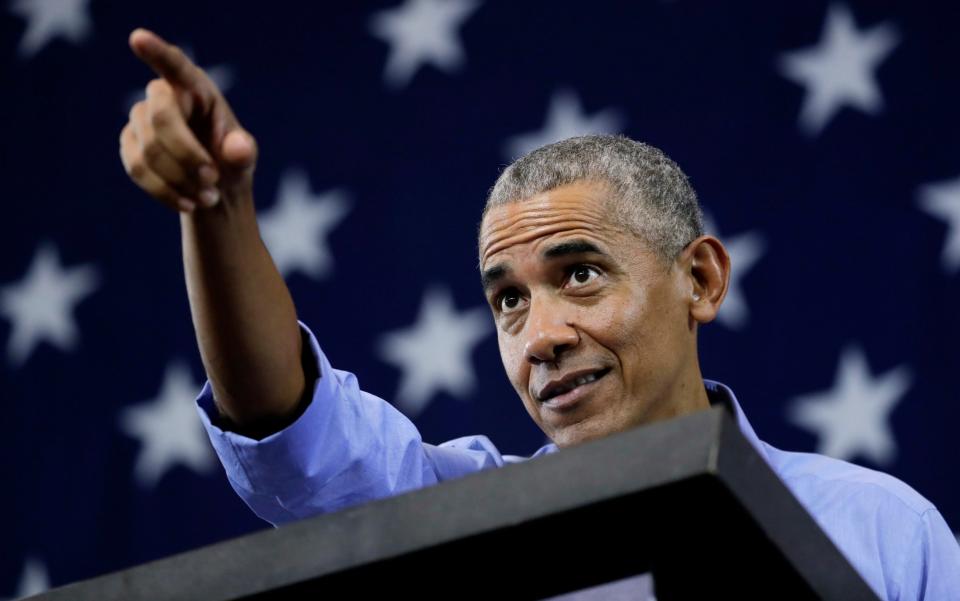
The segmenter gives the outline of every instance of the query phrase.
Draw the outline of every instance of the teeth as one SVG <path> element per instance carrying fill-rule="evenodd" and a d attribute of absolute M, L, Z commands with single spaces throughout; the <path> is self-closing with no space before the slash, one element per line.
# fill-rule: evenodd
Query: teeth
<path fill-rule="evenodd" d="M 570 391 L 577 387 L 596 380 L 597 378 L 595 373 L 579 377 L 569 384 L 559 388 L 550 396 L 558 396 Z"/>
<path fill-rule="evenodd" d="M 595 380 L 597 376 L 594 374 L 589 374 L 576 379 L 576 385 L 579 386 Z"/>

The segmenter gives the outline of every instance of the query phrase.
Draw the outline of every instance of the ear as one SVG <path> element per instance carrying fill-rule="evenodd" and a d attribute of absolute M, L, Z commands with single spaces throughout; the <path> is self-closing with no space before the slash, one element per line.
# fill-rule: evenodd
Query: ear
<path fill-rule="evenodd" d="M 690 286 L 690 318 L 699 323 L 707 323 L 715 319 L 728 290 L 731 265 L 728 252 L 718 239 L 709 235 L 703 235 L 691 242 L 681 254 L 682 264 Z"/>

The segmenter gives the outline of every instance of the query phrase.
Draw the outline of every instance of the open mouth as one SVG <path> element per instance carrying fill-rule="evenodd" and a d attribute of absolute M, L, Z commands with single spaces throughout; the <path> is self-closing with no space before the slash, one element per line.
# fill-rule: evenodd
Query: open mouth
<path fill-rule="evenodd" d="M 561 383 L 549 386 L 544 390 L 540 398 L 540 402 L 546 402 L 553 398 L 567 393 L 579 387 L 593 382 L 600 379 L 610 372 L 608 368 L 585 374 Z"/>

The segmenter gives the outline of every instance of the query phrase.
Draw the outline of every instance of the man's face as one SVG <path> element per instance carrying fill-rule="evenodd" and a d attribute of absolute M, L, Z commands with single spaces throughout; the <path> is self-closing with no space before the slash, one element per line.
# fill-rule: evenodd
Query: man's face
<path fill-rule="evenodd" d="M 501 356 L 509 378 L 535 423 L 561 448 L 682 413 L 702 384 L 696 357 L 696 324 L 690 315 L 691 281 L 680 260 L 666 266 L 639 237 L 612 225 L 604 187 L 595 183 L 579 182 L 490 210 L 482 223 L 480 238 L 481 266 L 486 292 L 496 322 Z"/>

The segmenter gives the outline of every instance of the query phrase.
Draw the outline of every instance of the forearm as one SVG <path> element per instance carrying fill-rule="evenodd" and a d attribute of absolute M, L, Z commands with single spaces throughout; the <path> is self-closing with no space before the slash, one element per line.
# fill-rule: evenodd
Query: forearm
<path fill-rule="evenodd" d="M 136 103 L 120 136 L 120 158 L 130 178 L 151 196 L 180 213 L 185 278 L 200 352 L 218 408 L 237 427 L 248 432 L 270 432 L 295 414 L 306 385 L 300 358 L 302 345 L 292 298 L 259 236 L 253 200 L 253 176 L 258 155 L 257 141 L 242 127 L 214 81 L 179 49 L 148 30 L 137 28 L 128 39 L 133 52 L 160 76 L 147 85 L 146 98 Z"/>
<path fill-rule="evenodd" d="M 252 199 L 247 201 L 223 202 L 214 208 L 180 215 L 184 269 L 192 316 L 202 359 L 219 408 L 237 425 L 254 428 L 292 414 L 303 393 L 305 382 L 301 361 L 301 342 L 294 305 L 288 290 L 259 236 Z"/>

